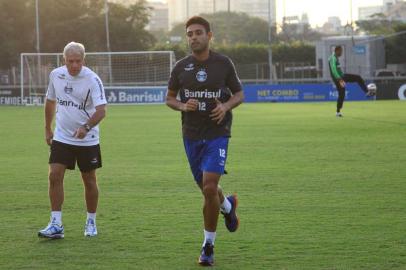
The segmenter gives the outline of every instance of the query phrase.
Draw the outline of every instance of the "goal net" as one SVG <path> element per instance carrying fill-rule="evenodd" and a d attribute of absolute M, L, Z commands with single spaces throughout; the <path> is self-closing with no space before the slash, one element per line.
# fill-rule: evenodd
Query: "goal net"
<path fill-rule="evenodd" d="M 171 70 L 175 63 L 175 56 L 173 51 L 141 51 L 137 52 L 92 52 L 86 53 L 85 61 L 85 65 L 97 73 L 106 88 L 117 88 L 162 86 L 166 85 Z M 49 74 L 55 68 L 64 65 L 63 57 L 63 53 L 22 53 L 20 57 L 21 79 L 21 104 L 43 104 L 49 80 Z"/>

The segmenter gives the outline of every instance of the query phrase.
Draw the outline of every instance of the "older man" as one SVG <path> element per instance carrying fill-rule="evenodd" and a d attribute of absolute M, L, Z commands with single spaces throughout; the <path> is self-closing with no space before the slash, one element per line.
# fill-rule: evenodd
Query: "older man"
<path fill-rule="evenodd" d="M 98 202 L 98 189 L 96 177 L 96 169 L 102 167 L 101 155 L 99 143 L 99 124 L 106 114 L 106 99 L 103 85 L 99 77 L 90 69 L 84 66 L 85 50 L 83 44 L 72 42 L 65 46 L 63 53 L 65 65 L 55 69 L 51 73 L 45 104 L 45 141 L 51 148 L 49 160 L 49 194 L 51 209 L 51 218 L 49 224 L 37 233 L 39 237 L 58 239 L 64 237 L 64 228 L 62 224 L 62 206 L 64 199 L 64 193 L 63 182 L 66 169 L 74 170 L 76 162 L 80 170 L 84 186 L 87 212 L 84 235 L 91 237 L 97 235 L 96 220 L 96 213 Z M 51 128 L 53 119 L 56 114 L 55 128 L 54 133 Z"/>

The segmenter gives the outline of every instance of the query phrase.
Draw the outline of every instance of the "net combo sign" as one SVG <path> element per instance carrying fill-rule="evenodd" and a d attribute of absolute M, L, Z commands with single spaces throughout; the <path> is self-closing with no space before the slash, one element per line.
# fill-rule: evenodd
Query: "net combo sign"
<path fill-rule="evenodd" d="M 337 101 L 338 93 L 332 83 L 320 83 L 318 84 L 292 84 L 270 85 L 244 85 L 245 102 L 300 102 L 313 101 L 311 102 L 320 101 Z M 369 100 L 372 98 L 366 98 L 364 93 L 357 84 L 349 83 L 346 88 L 346 100 Z"/>
<path fill-rule="evenodd" d="M 165 102 L 166 93 L 167 89 L 166 87 L 106 87 L 105 92 L 108 103 L 115 104 L 161 104 Z"/>

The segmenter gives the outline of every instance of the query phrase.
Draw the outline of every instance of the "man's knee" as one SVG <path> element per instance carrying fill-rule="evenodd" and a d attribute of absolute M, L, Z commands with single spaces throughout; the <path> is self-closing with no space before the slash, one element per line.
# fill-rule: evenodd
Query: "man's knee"
<path fill-rule="evenodd" d="M 217 184 L 213 183 L 206 183 L 203 187 L 203 193 L 205 197 L 211 197 L 218 196 L 218 189 Z"/>
<path fill-rule="evenodd" d="M 97 189 L 97 180 L 96 176 L 95 171 L 91 171 L 89 172 L 83 172 L 81 173 L 83 182 L 86 188 L 92 188 L 96 187 Z"/>
<path fill-rule="evenodd" d="M 62 183 L 64 176 L 64 170 L 60 168 L 52 167 L 51 165 L 49 172 L 49 181 L 51 185 L 56 185 Z"/>

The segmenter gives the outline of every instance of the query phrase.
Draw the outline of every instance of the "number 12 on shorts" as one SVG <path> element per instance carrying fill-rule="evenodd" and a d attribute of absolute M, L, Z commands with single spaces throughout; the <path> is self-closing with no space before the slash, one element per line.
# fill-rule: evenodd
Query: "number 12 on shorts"
<path fill-rule="evenodd" d="M 221 149 L 220 147 L 219 152 L 219 156 L 223 158 L 227 157 L 226 156 L 226 150 L 225 149 Z"/>

